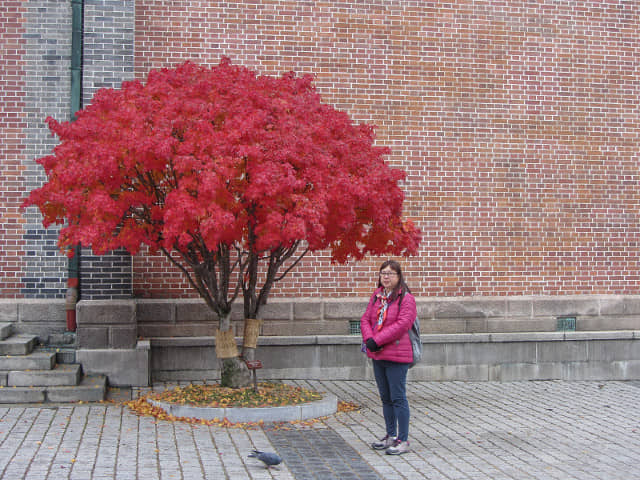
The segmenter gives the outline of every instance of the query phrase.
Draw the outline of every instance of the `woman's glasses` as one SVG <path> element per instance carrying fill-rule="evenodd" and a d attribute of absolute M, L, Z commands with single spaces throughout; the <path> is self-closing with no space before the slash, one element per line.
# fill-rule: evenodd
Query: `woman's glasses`
<path fill-rule="evenodd" d="M 380 276 L 385 277 L 396 276 L 397 274 L 396 272 L 392 271 L 382 271 L 381 273 L 380 271 Z"/>

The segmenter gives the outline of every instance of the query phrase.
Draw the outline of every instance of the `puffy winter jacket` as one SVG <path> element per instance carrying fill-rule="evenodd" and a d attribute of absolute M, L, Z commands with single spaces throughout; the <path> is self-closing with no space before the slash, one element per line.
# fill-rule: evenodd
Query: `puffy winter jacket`
<path fill-rule="evenodd" d="M 367 349 L 367 357 L 378 360 L 386 360 L 403 363 L 409 363 L 413 361 L 413 353 L 408 332 L 416 317 L 416 307 L 415 298 L 409 293 L 405 293 L 398 312 L 399 297 L 389 304 L 386 318 L 381 329 L 377 330 L 378 311 L 382 302 L 375 296 L 384 289 L 380 288 L 375 291 L 370 300 L 366 310 L 360 321 L 362 337 L 364 342 L 371 337 L 381 349 L 375 352 L 371 352 Z"/>

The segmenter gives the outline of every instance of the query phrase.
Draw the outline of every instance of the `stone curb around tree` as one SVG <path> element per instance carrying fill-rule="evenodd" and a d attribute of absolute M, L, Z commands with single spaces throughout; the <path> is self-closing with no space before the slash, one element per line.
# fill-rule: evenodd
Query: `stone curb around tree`
<path fill-rule="evenodd" d="M 337 412 L 337 396 L 327 393 L 323 399 L 307 403 L 287 406 L 246 408 L 242 407 L 199 407 L 191 405 L 181 405 L 150 399 L 146 400 L 155 407 L 163 409 L 166 413 L 177 417 L 196 418 L 204 420 L 225 419 L 232 423 L 259 422 L 259 421 L 268 422 L 300 421 L 331 415 Z"/>

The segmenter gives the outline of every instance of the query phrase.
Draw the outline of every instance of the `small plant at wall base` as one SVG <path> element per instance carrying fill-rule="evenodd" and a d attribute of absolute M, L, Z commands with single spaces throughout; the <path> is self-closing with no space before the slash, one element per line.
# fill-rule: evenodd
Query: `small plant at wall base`
<path fill-rule="evenodd" d="M 60 230 L 59 247 L 69 252 L 75 244 L 90 245 L 96 255 L 124 247 L 133 255 L 144 245 L 167 256 L 220 319 L 215 351 L 222 362 L 222 385 L 245 386 L 252 380 L 242 358 L 253 361 L 261 307 L 266 303 L 270 290 L 310 251 L 329 250 L 334 263 L 361 259 L 366 255 L 408 255 L 417 253 L 420 233 L 411 221 L 402 218 L 403 194 L 398 184 L 405 173 L 384 163 L 387 148 L 374 145 L 374 128 L 365 124 L 355 125 L 348 115 L 322 103 L 308 75 L 261 76 L 224 58 L 219 65 L 209 68 L 188 62 L 173 69 L 151 70 L 146 81 L 123 82 L 121 89 L 101 89 L 73 123 L 47 119 L 50 130 L 61 139 L 51 155 L 38 159 L 49 180 L 30 194 L 24 205 L 36 205 L 41 211 L 45 227 L 54 224 L 66 225 Z M 254 337 L 245 340 L 241 357 L 237 351 L 230 321 L 231 305 L 242 294 L 245 318 L 252 321 L 244 331 Z"/>

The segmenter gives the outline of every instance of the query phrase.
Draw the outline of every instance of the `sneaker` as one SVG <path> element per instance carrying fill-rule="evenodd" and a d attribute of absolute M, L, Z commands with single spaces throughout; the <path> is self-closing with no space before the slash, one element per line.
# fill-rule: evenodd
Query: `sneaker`
<path fill-rule="evenodd" d="M 409 442 L 407 441 L 403 441 L 396 439 L 392 445 L 386 449 L 386 454 L 391 455 L 398 455 L 406 453 L 410 451 Z"/>
<path fill-rule="evenodd" d="M 387 435 L 379 441 L 375 442 L 371 444 L 371 447 L 376 450 L 383 450 L 387 449 L 392 446 L 396 442 L 396 438 L 389 435 Z"/>

